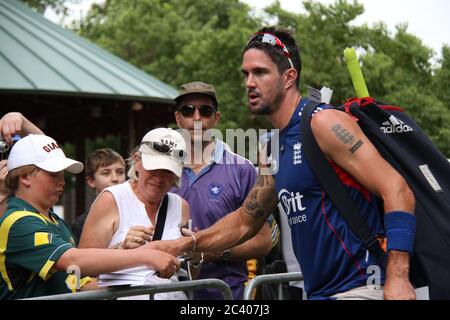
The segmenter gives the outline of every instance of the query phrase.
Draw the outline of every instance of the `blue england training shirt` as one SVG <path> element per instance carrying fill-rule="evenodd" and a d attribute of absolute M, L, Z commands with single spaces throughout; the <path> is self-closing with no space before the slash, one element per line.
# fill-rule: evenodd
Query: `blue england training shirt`
<path fill-rule="evenodd" d="M 303 153 L 300 131 L 301 110 L 306 104 L 308 100 L 302 100 L 297 107 L 288 125 L 279 133 L 279 155 L 276 159 L 278 170 L 275 176 L 277 194 L 284 212 L 279 214 L 286 214 L 291 232 L 294 251 L 304 276 L 306 289 L 309 299 L 325 299 L 334 294 L 347 291 L 367 284 L 367 279 L 373 274 L 367 273 L 367 268 L 372 265 L 376 265 L 375 258 L 369 254 L 360 240 L 356 238 L 313 174 Z M 375 234 L 384 234 L 382 227 L 375 198 L 347 173 L 335 165 L 331 163 L 357 205 L 361 214 L 368 223 L 370 230 Z M 380 278 L 382 285 L 384 282 L 384 270 Z M 316 111 L 329 108 L 321 105 Z"/>

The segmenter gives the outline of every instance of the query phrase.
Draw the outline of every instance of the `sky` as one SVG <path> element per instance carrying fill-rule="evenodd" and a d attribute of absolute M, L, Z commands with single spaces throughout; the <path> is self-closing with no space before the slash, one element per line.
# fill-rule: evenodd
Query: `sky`
<path fill-rule="evenodd" d="M 358 2 L 364 5 L 365 13 L 359 17 L 355 22 L 357 25 L 365 23 L 371 25 L 375 22 L 384 21 L 388 27 L 388 30 L 393 34 L 395 31 L 395 26 L 400 23 L 408 23 L 408 31 L 421 39 L 424 44 L 431 48 L 439 55 L 443 44 L 450 45 L 450 19 L 448 16 L 450 13 L 450 0 L 358 0 Z M 93 2 L 102 2 L 105 0 L 78 0 L 78 3 L 67 5 L 71 9 L 72 17 L 77 18 L 86 13 Z M 305 12 L 301 0 L 280 0 L 282 8 L 289 11 L 298 12 Z M 274 0 L 240 0 L 253 7 L 258 8 L 262 8 L 271 4 Z M 48 9 L 45 15 L 48 19 L 58 23 L 60 19 Z M 334 3 L 334 0 L 317 0 L 317 2 L 328 4 Z"/>
<path fill-rule="evenodd" d="M 358 3 L 363 4 L 365 10 L 364 14 L 358 17 L 355 22 L 357 25 L 365 23 L 371 25 L 375 22 L 384 21 L 388 27 L 388 29 L 391 33 L 395 33 L 395 26 L 401 23 L 408 23 L 408 31 L 421 39 L 424 44 L 440 53 L 442 47 L 444 43 L 450 45 L 450 1 L 446 0 L 358 0 Z M 301 0 L 280 0 L 282 8 L 289 11 L 298 12 L 305 12 Z M 272 3 L 274 0 L 245 0 L 243 1 L 254 7 L 262 8 Z M 335 2 L 334 0 L 319 0 L 315 1 L 327 4 L 331 4 Z"/>

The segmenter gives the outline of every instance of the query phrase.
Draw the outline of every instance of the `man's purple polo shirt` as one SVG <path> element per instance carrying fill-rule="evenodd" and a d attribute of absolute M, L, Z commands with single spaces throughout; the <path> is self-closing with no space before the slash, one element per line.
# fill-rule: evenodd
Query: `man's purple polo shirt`
<path fill-rule="evenodd" d="M 246 159 L 227 150 L 223 142 L 217 140 L 211 163 L 204 167 L 197 176 L 191 168 L 183 168 L 182 184 L 179 189 L 170 190 L 179 195 L 189 203 L 193 229 L 197 228 L 201 230 L 209 227 L 223 217 L 239 208 L 256 181 L 257 175 L 255 167 Z M 247 280 L 248 274 L 246 262 L 236 261 L 220 262 L 210 262 L 203 265 L 198 279 L 217 278 L 226 282 L 232 290 L 234 299 L 243 299 L 244 284 Z M 223 299 L 218 289 L 206 289 L 204 290 L 195 290 L 194 295 L 195 299 Z"/>

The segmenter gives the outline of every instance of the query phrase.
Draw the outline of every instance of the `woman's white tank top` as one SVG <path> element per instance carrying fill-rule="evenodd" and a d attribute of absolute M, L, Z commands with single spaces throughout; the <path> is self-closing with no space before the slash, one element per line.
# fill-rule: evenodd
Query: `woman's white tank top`
<path fill-rule="evenodd" d="M 137 197 L 133 191 L 129 181 L 127 181 L 121 184 L 106 188 L 101 192 L 110 192 L 113 196 L 116 202 L 119 213 L 119 226 L 117 230 L 114 234 L 107 248 L 111 248 L 119 242 L 123 242 L 129 229 L 134 226 L 143 226 L 147 227 L 152 225 L 145 209 L 145 205 Z M 176 282 L 178 278 L 174 275 L 171 279 L 163 279 L 154 277 L 155 271 L 145 266 L 133 268 L 105 274 L 99 275 L 99 285 L 118 285 L 123 284 L 140 285 L 158 283 Z M 180 228 L 182 225 L 182 200 L 180 196 L 172 193 L 168 193 L 169 198 L 166 218 L 162 235 L 162 240 L 170 240 L 180 238 L 181 234 Z M 173 298 L 168 292 L 166 299 Z M 156 216 L 157 221 L 159 211 Z M 158 295 L 165 296 L 163 294 Z"/>
<path fill-rule="evenodd" d="M 119 226 L 117 230 L 114 234 L 108 247 L 112 247 L 119 242 L 123 242 L 129 229 L 134 226 L 142 226 L 146 227 L 153 226 L 147 214 L 144 203 L 140 201 L 132 189 L 129 181 L 124 182 L 124 183 L 106 188 L 102 192 L 110 192 L 115 199 L 119 213 Z M 161 240 L 169 240 L 176 239 L 181 237 L 180 227 L 182 226 L 182 214 L 181 205 L 182 201 L 180 196 L 172 193 L 168 193 L 169 198 L 165 223 Z M 158 219 L 158 211 L 155 221 Z"/>

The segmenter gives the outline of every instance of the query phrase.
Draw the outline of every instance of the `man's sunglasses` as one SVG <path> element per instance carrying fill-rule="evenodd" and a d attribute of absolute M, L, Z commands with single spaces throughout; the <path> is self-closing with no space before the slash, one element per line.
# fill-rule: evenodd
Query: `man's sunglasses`
<path fill-rule="evenodd" d="M 192 117 L 194 114 L 196 109 L 198 109 L 201 117 L 210 117 L 216 112 L 215 108 L 209 105 L 201 105 L 197 106 L 191 105 L 183 105 L 185 106 L 181 106 L 178 110 L 182 115 L 184 117 Z"/>
<path fill-rule="evenodd" d="M 181 161 L 185 159 L 187 155 L 185 151 L 181 149 L 175 149 L 169 145 L 166 144 L 162 142 L 156 141 L 145 141 L 141 143 L 139 150 L 140 152 L 149 154 L 148 149 L 147 149 L 147 153 L 145 148 L 151 148 L 153 150 L 159 153 L 172 156 L 177 159 Z"/>
<path fill-rule="evenodd" d="M 274 34 L 261 32 L 255 34 L 251 37 L 247 43 L 247 45 L 252 42 L 257 41 L 264 43 L 267 43 L 273 46 L 281 48 L 284 54 L 290 62 L 291 68 L 294 68 L 292 61 L 290 58 L 290 54 L 287 48 L 278 37 L 277 38 Z"/>

